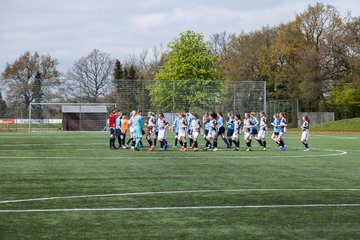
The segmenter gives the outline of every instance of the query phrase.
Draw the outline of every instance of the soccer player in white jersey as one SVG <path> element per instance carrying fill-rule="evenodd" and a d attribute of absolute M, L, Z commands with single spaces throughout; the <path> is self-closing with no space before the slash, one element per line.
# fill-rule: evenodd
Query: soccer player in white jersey
<path fill-rule="evenodd" d="M 286 119 L 286 114 L 283 112 L 282 111 L 279 115 L 280 119 L 280 123 L 279 128 L 280 126 L 279 141 L 279 150 L 284 151 L 288 148 L 287 147 L 284 142 L 284 136 L 285 138 L 288 123 Z"/>
<path fill-rule="evenodd" d="M 268 129 L 267 124 L 267 118 L 265 112 L 260 112 L 260 116 L 259 131 L 257 139 L 259 142 L 262 147 L 263 145 L 263 151 L 266 151 L 266 137 Z"/>
<path fill-rule="evenodd" d="M 191 124 L 191 132 L 192 138 L 194 142 L 194 149 L 193 147 L 194 152 L 197 152 L 198 150 L 198 144 L 197 140 L 199 135 L 200 135 L 201 126 L 201 122 L 198 118 L 198 116 L 195 112 L 193 115 L 194 117 Z"/>
<path fill-rule="evenodd" d="M 129 144 L 132 140 L 132 147 L 136 146 L 135 145 L 135 138 L 134 131 L 135 117 L 136 111 L 132 111 L 130 114 L 129 124 L 130 128 L 129 126 L 129 132 L 130 132 L 128 141 L 126 145 L 126 147 L 129 147 Z"/>
<path fill-rule="evenodd" d="M 213 151 L 217 151 L 217 140 L 218 136 L 217 127 L 217 113 L 213 112 L 210 116 L 210 120 L 209 131 L 206 139 L 207 141 L 206 146 L 204 150 L 210 149 L 209 148 L 211 139 L 213 139 L 213 147 L 214 147 Z"/>
<path fill-rule="evenodd" d="M 186 130 L 187 132 L 188 123 L 187 125 L 186 114 L 184 113 L 182 113 L 179 122 L 179 127 L 178 142 L 179 142 L 181 146 L 181 150 L 179 150 L 183 152 L 187 151 Z"/>
<path fill-rule="evenodd" d="M 235 114 L 233 120 L 233 132 L 232 139 L 236 147 L 234 149 L 235 151 L 239 151 L 240 149 L 240 144 L 239 140 L 241 132 L 241 125 L 242 127 L 241 116 L 239 114 Z"/>
<path fill-rule="evenodd" d="M 172 127 L 175 131 L 175 140 L 174 144 L 172 148 L 176 148 L 177 146 L 178 141 L 179 125 L 180 114 L 178 112 L 177 114 L 176 112 L 175 117 Z"/>
<path fill-rule="evenodd" d="M 160 143 L 160 151 L 162 151 L 166 150 L 167 146 L 166 135 L 166 129 L 169 125 L 169 122 L 166 121 L 163 113 L 159 113 L 158 116 L 158 122 L 157 120 L 158 128 L 158 140 Z"/>
<path fill-rule="evenodd" d="M 247 146 L 246 152 L 247 151 L 252 151 L 251 146 L 251 136 L 252 138 L 251 130 L 254 126 L 253 122 L 251 121 L 251 117 L 250 113 L 245 113 L 244 126 L 243 125 L 244 139 Z"/>
<path fill-rule="evenodd" d="M 149 112 L 147 116 L 148 116 L 148 119 L 145 134 L 146 134 L 146 138 L 149 144 L 149 147 L 148 151 L 153 151 L 155 150 L 155 146 L 153 145 L 152 136 L 155 131 L 156 125 L 155 114 L 151 112 Z"/>
<path fill-rule="evenodd" d="M 193 148 L 193 141 L 191 131 L 192 131 L 191 127 L 192 129 L 192 122 L 194 118 L 192 111 L 189 111 L 187 115 L 187 118 L 186 118 L 188 126 L 188 130 L 189 144 L 189 148 Z"/>
<path fill-rule="evenodd" d="M 302 131 L 301 142 L 305 147 L 305 150 L 303 151 L 309 151 L 308 141 L 309 133 L 310 120 L 308 116 L 303 116 L 303 122 L 301 127 Z"/>

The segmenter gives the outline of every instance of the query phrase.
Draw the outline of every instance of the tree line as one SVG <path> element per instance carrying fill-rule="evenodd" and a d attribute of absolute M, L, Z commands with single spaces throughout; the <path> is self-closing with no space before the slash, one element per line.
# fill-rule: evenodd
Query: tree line
<path fill-rule="evenodd" d="M 1 82 L 6 85 L 6 103 L 0 94 L 0 116 L 10 112 L 16 106 L 22 105 L 26 108 L 33 102 L 65 101 L 74 102 L 84 101 L 89 102 L 116 102 L 126 109 L 136 108 L 142 102 L 150 101 L 153 105 L 167 107 L 166 103 L 186 92 L 183 101 L 187 108 L 194 104 L 211 105 L 217 98 L 209 99 L 206 92 L 197 91 L 197 86 L 210 87 L 226 95 L 226 80 L 247 81 L 267 81 L 267 100 L 286 99 L 299 99 L 300 111 L 335 111 L 337 118 L 360 117 L 360 17 L 353 17 L 350 13 L 343 17 L 333 5 L 318 3 L 308 6 L 307 10 L 297 15 L 293 21 L 275 26 L 265 26 L 258 30 L 250 32 L 232 33 L 223 32 L 212 34 L 206 42 L 202 34 L 191 31 L 185 32 L 168 44 L 168 48 L 154 47 L 152 51 L 144 50 L 139 55 L 130 55 L 121 63 L 119 59 L 114 59 L 107 53 L 94 49 L 86 56 L 76 60 L 67 73 L 61 73 L 57 70 L 58 60 L 48 55 L 26 52 L 13 63 L 7 64 L 1 76 Z M 134 98 L 129 92 L 120 90 L 125 86 L 130 86 L 140 92 L 137 94 L 146 100 Z M 158 80 L 156 85 L 139 85 L 137 79 Z M 175 80 L 178 92 L 172 92 L 167 80 Z M 174 106 L 170 110 L 178 110 L 182 106 Z M 214 79 L 221 83 L 216 85 Z M 192 87 L 186 89 L 187 84 Z M 120 101 L 125 99 L 130 101 Z"/>

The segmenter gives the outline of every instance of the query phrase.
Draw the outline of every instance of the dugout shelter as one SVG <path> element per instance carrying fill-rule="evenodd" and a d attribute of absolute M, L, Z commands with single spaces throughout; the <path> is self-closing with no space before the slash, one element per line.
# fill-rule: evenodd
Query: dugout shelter
<path fill-rule="evenodd" d="M 63 131 L 99 131 L 103 130 L 106 125 L 108 112 L 107 107 L 104 105 L 91 106 L 87 105 L 61 105 L 61 111 L 63 115 Z"/>

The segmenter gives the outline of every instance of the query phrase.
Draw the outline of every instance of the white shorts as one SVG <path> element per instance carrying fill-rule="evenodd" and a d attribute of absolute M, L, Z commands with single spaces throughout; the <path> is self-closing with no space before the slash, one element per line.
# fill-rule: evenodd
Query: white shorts
<path fill-rule="evenodd" d="M 207 137 L 212 138 L 216 138 L 217 136 L 217 131 L 214 129 L 210 130 L 209 131 Z"/>
<path fill-rule="evenodd" d="M 260 130 L 258 134 L 258 138 L 265 139 L 265 138 L 267 135 L 267 131 L 265 130 Z"/>
<path fill-rule="evenodd" d="M 186 130 L 184 129 L 179 129 L 178 137 L 186 137 Z"/>
<path fill-rule="evenodd" d="M 166 130 L 164 129 L 162 129 L 158 131 L 158 140 L 161 140 L 166 139 Z"/>
<path fill-rule="evenodd" d="M 249 140 L 250 140 L 252 135 L 251 132 L 244 132 L 244 140 L 248 141 Z"/>
<path fill-rule="evenodd" d="M 134 134 L 134 127 L 130 126 L 129 130 L 130 132 L 130 138 L 134 138 L 135 137 Z"/>
<path fill-rule="evenodd" d="M 239 132 L 235 131 L 232 136 L 233 141 L 234 140 L 238 140 L 240 135 Z"/>
<path fill-rule="evenodd" d="M 279 135 L 278 139 L 279 138 L 280 139 L 284 139 L 284 138 L 286 134 L 286 132 L 280 132 Z"/>
<path fill-rule="evenodd" d="M 195 131 L 192 132 L 192 137 L 193 139 L 197 139 L 199 135 L 199 132 Z"/>
<path fill-rule="evenodd" d="M 309 133 L 309 131 L 304 131 L 302 132 L 301 141 L 308 141 Z"/>

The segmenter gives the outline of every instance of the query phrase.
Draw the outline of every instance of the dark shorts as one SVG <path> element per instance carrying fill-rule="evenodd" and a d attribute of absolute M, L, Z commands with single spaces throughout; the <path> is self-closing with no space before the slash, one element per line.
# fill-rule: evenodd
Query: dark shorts
<path fill-rule="evenodd" d="M 205 136 L 207 136 L 209 132 L 209 129 L 205 129 L 204 134 L 205 132 Z"/>
<path fill-rule="evenodd" d="M 118 138 L 121 134 L 121 130 L 120 129 L 116 129 L 116 135 Z"/>
<path fill-rule="evenodd" d="M 178 136 L 178 132 L 176 132 L 175 134 L 176 138 Z"/>
<path fill-rule="evenodd" d="M 252 128 L 251 133 L 251 134 L 256 135 L 254 134 L 258 134 L 258 132 L 257 128 Z"/>
<path fill-rule="evenodd" d="M 233 133 L 234 133 L 234 129 L 228 129 L 227 132 L 227 137 L 232 137 Z"/>
<path fill-rule="evenodd" d="M 279 132 L 274 132 L 274 135 L 277 136 L 279 135 Z"/>
<path fill-rule="evenodd" d="M 115 129 L 114 128 L 110 128 L 110 134 L 113 134 L 111 135 L 115 134 Z"/>
<path fill-rule="evenodd" d="M 218 135 L 224 134 L 225 132 L 225 128 L 226 127 L 222 126 L 219 128 Z"/>

